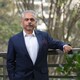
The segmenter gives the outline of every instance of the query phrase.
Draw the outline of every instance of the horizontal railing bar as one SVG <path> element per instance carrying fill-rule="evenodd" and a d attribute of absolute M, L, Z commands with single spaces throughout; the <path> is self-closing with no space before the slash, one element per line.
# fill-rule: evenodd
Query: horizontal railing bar
<path fill-rule="evenodd" d="M 0 77 L 4 77 L 4 75 L 0 75 Z M 5 75 L 5 77 L 8 77 L 8 75 Z"/>
<path fill-rule="evenodd" d="M 48 54 L 56 55 L 54 54 L 58 55 L 59 53 L 59 51 L 64 52 L 62 51 L 58 49 L 54 50 L 56 49 L 49 49 L 48 52 L 52 52 Z M 6 53 L 8 52 L 0 52 L 0 57 L 6 56 Z M 80 48 L 72 48 L 72 51 L 80 51 Z"/>
<path fill-rule="evenodd" d="M 54 76 L 49 76 L 49 78 L 77 78 L 77 76 L 56 76 L 52 75 Z"/>
<path fill-rule="evenodd" d="M 59 67 L 61 65 L 61 66 L 65 66 L 66 64 L 56 64 L 52 63 L 54 64 L 48 64 L 48 67 Z M 72 67 L 76 64 L 72 64 L 71 67 Z"/>
<path fill-rule="evenodd" d="M 7 66 L 3 64 L 1 66 L 0 64 L 0 68 L 4 66 Z"/>
<path fill-rule="evenodd" d="M 80 51 L 80 48 L 72 48 L 73 52 L 74 50 L 79 51 Z"/>

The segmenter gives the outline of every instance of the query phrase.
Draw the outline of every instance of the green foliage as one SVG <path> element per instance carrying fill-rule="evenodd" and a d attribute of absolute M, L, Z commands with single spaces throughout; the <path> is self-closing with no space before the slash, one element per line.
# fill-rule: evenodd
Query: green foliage
<path fill-rule="evenodd" d="M 0 22 L 0 35 L 1 33 L 0 39 L 2 39 L 2 41 L 6 41 L 8 39 L 14 34 L 18 33 L 21 29 L 20 24 L 19 26 L 18 21 L 13 20 L 12 22 L 8 24 L 3 21 Z"/>
<path fill-rule="evenodd" d="M 72 73 L 76 73 L 77 77 L 77 80 L 80 80 L 80 51 L 77 51 L 72 54 L 68 54 L 70 55 L 65 54 L 66 65 L 65 63 L 65 65 L 61 65 L 60 63 L 60 65 L 57 69 L 58 72 L 64 74 L 62 75 L 68 76 Z"/>
<path fill-rule="evenodd" d="M 0 24 L 0 51 L 6 51 L 7 47 L 7 43 L 10 37 L 15 34 L 21 31 L 22 29 L 20 25 L 16 22 L 16 23 L 10 25 L 2 24 L 4 23 Z"/>
<path fill-rule="evenodd" d="M 13 0 L 5 0 L 7 1 L 3 0 L 0 0 L 0 51 L 6 51 L 7 47 L 7 43 L 10 37 L 15 34 L 21 31 L 23 29 L 19 26 L 21 26 L 19 21 L 20 21 L 19 15 L 15 12 L 15 4 L 11 1 Z"/>
<path fill-rule="evenodd" d="M 1 8 L 5 7 L 5 3 L 4 2 L 0 2 L 0 8 Z"/>
<path fill-rule="evenodd" d="M 80 19 L 77 23 L 79 30 L 80 28 Z"/>

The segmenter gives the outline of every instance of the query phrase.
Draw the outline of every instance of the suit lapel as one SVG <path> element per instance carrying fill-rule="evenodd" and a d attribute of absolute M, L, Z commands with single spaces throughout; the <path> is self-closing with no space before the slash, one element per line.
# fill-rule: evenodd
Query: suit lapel
<path fill-rule="evenodd" d="M 36 29 L 35 33 L 39 44 L 39 48 L 36 61 L 35 64 L 37 63 L 41 54 L 42 44 L 42 37 L 40 33 L 40 31 L 39 33 Z"/>
<path fill-rule="evenodd" d="M 23 35 L 23 32 L 19 33 L 21 34 L 20 37 L 20 45 L 22 46 L 23 54 L 25 54 L 28 58 L 29 56 L 30 61 L 32 62 L 31 58 L 30 57 L 27 49 L 25 43 Z"/>

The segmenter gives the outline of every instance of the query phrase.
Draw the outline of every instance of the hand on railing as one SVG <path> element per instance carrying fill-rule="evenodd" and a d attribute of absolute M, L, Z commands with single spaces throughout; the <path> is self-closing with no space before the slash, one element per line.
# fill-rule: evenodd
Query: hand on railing
<path fill-rule="evenodd" d="M 63 52 L 66 53 L 70 52 L 72 49 L 73 48 L 69 45 L 64 45 L 63 48 Z"/>

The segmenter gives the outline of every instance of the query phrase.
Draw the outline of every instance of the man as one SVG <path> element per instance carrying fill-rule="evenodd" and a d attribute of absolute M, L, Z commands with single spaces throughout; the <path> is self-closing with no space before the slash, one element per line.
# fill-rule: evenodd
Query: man
<path fill-rule="evenodd" d="M 48 34 L 47 32 L 43 32 L 35 29 L 37 25 L 37 21 L 36 17 L 35 12 L 31 10 L 28 10 L 22 13 L 21 22 L 23 29 L 23 31 L 17 34 L 10 38 L 8 46 L 7 59 L 7 65 L 8 75 L 10 80 L 49 80 L 48 77 L 48 73 L 47 56 L 48 51 L 49 47 L 51 49 L 60 49 L 64 51 L 65 52 L 67 52 L 71 50 L 72 48 L 73 47 L 69 46 L 66 44 L 60 41 L 52 39 Z"/>

